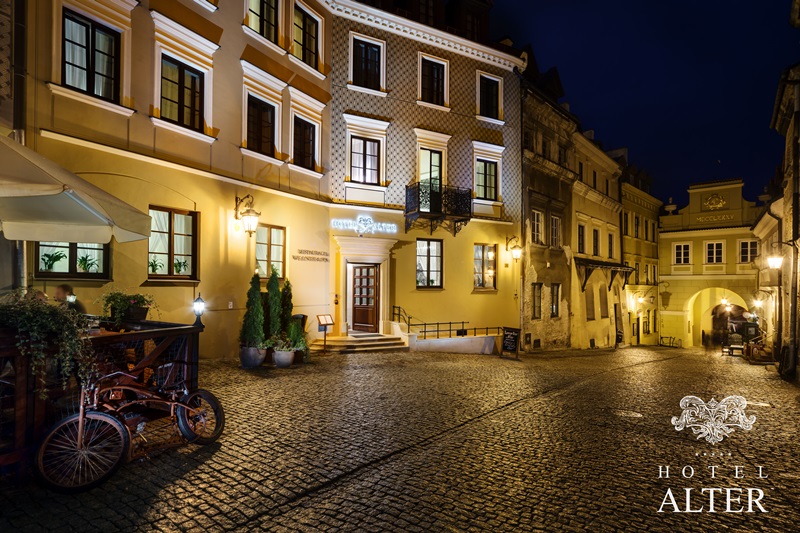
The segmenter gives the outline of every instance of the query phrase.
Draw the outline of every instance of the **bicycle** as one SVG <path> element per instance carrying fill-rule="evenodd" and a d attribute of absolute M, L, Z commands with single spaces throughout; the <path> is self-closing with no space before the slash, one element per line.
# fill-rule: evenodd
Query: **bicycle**
<path fill-rule="evenodd" d="M 223 432 L 225 421 L 223 407 L 212 393 L 204 389 L 188 390 L 185 380 L 173 363 L 165 363 L 154 370 L 148 366 L 138 365 L 129 373 L 118 371 L 99 377 L 81 388 L 78 413 L 63 419 L 54 426 L 43 440 L 36 454 L 35 461 L 38 478 L 44 485 L 58 492 L 73 493 L 91 489 L 107 481 L 123 464 L 136 456 L 139 448 L 143 448 L 147 441 L 142 433 L 146 423 L 170 416 L 174 434 L 188 443 L 206 445 L 215 442 Z"/>

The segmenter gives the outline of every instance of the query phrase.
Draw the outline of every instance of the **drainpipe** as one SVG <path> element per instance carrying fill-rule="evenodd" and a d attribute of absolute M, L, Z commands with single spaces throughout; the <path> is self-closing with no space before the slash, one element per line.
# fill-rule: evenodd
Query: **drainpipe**
<path fill-rule="evenodd" d="M 782 279 L 782 268 L 777 271 L 778 280 L 777 281 L 778 286 L 777 297 L 777 304 L 778 316 L 776 328 L 776 340 L 773 351 L 774 354 L 780 354 L 783 343 L 783 319 L 782 296 L 783 292 Z M 783 219 L 774 214 L 771 210 L 772 204 L 769 202 L 765 213 L 774 219 L 778 222 L 778 242 L 783 243 Z"/>

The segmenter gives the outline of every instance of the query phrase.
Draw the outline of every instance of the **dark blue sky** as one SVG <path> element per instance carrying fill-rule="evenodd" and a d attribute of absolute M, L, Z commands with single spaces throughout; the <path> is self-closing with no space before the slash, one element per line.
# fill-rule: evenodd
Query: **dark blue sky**
<path fill-rule="evenodd" d="M 783 69 L 800 60 L 800 31 L 789 26 L 790 0 L 674 0 L 667 2 L 644 0 L 496 0 L 492 15 L 492 35 L 510 35 L 518 46 L 531 42 L 541 71 L 557 65 L 571 110 L 580 117 L 583 129 L 594 129 L 606 149 L 628 146 L 631 162 L 647 170 L 654 178 L 653 194 L 663 200 L 672 195 L 681 204 L 687 200 L 686 187 L 693 182 L 741 176 L 746 182 L 745 193 L 752 201 L 772 175 L 783 154 L 783 139 L 769 127 L 779 77 Z"/>

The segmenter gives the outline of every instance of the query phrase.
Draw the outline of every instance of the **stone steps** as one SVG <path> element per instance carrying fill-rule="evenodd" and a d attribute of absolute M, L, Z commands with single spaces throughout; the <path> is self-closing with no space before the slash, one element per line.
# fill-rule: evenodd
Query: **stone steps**
<path fill-rule="evenodd" d="M 347 353 L 370 352 L 393 351 L 408 351 L 408 348 L 400 337 L 376 334 L 354 337 L 350 336 L 344 337 L 329 337 L 327 340 L 327 349 L 328 353 Z M 311 353 L 321 353 L 323 350 L 323 339 L 317 339 L 309 346 Z"/>

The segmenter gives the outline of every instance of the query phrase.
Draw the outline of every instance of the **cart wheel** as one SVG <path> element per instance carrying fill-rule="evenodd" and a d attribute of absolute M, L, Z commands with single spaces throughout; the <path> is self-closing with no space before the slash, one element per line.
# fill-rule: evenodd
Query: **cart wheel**
<path fill-rule="evenodd" d="M 176 415 L 179 429 L 184 438 L 190 442 L 205 445 L 215 442 L 223 432 L 225 421 L 223 408 L 215 396 L 209 391 L 202 389 L 198 389 L 183 397 L 181 403 L 190 407 L 178 406 Z"/>
<path fill-rule="evenodd" d="M 121 465 L 126 459 L 130 441 L 128 430 L 120 421 L 108 414 L 100 412 L 87 412 L 84 419 L 83 436 L 83 448 L 78 447 L 79 414 L 68 417 L 58 423 L 45 438 L 36 454 L 36 466 L 38 477 L 44 485 L 58 492 L 73 493 L 91 489 L 105 482 Z"/>

